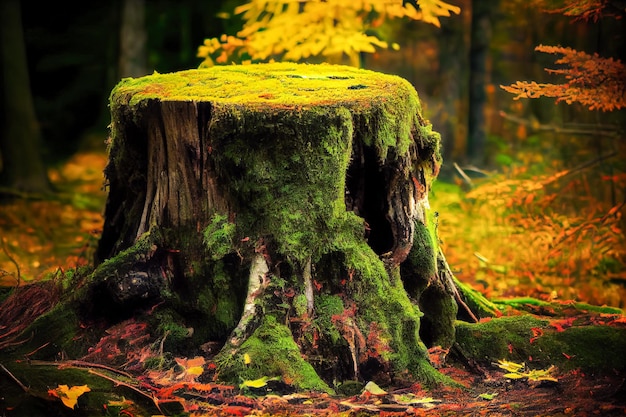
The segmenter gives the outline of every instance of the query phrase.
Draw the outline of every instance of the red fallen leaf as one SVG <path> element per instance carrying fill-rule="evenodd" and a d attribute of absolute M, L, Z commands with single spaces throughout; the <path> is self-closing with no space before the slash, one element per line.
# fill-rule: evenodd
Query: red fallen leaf
<path fill-rule="evenodd" d="M 626 324 L 626 317 L 622 317 L 613 320 L 607 323 L 610 325 L 622 324 Z"/>
<path fill-rule="evenodd" d="M 244 415 L 248 415 L 252 410 L 253 409 L 248 407 L 242 406 L 226 406 L 222 411 L 222 413 L 237 416 L 243 417 Z"/>
<path fill-rule="evenodd" d="M 562 354 L 566 359 L 570 360 L 573 356 L 571 355 L 565 354 L 567 353 L 562 352 Z"/>
<path fill-rule="evenodd" d="M 508 346 L 509 353 L 513 353 L 513 346 L 509 341 Z"/>
<path fill-rule="evenodd" d="M 571 318 L 567 318 L 559 320 L 552 321 L 549 325 L 553 327 L 558 331 L 556 332 L 561 332 L 565 330 L 567 328 L 572 327 L 573 323 L 573 321 L 577 318 L 575 317 L 569 317 Z"/>
<path fill-rule="evenodd" d="M 544 334 L 542 329 L 537 327 L 532 327 L 531 330 L 533 334 L 533 337 L 530 338 L 530 342 L 531 344 Z"/>

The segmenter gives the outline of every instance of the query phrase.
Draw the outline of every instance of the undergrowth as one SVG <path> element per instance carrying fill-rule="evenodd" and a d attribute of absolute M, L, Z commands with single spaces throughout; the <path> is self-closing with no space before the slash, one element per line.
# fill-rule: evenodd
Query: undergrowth
<path fill-rule="evenodd" d="M 490 298 L 500 298 L 516 296 L 532 296 L 546 300 L 572 300 L 623 307 L 626 301 L 626 240 L 624 236 L 624 220 L 625 208 L 623 202 L 612 203 L 597 197 L 599 188 L 613 187 L 624 189 L 626 178 L 622 176 L 607 177 L 576 170 L 567 170 L 530 176 L 525 166 L 506 169 L 502 172 L 473 183 L 473 188 L 466 192 L 460 181 L 454 184 L 439 181 L 434 184 L 431 199 L 432 206 L 440 212 L 439 237 L 449 262 L 459 279 L 474 286 Z"/>

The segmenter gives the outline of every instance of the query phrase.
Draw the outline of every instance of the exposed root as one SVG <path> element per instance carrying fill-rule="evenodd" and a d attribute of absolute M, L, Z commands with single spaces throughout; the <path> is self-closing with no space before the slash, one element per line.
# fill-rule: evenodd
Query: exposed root
<path fill-rule="evenodd" d="M 459 308 L 463 309 L 472 322 L 476 323 L 480 321 L 479 320 L 469 306 L 464 302 L 454 281 L 454 276 L 441 250 L 440 249 L 437 261 L 438 261 L 438 267 L 440 276 L 443 275 L 442 280 L 447 290 L 451 293 L 455 300 Z"/>
<path fill-rule="evenodd" d="M 311 261 L 311 257 L 309 256 L 302 271 L 302 275 L 304 283 L 304 292 L 307 303 L 307 312 L 310 318 L 312 317 L 314 310 L 314 297 L 311 268 L 312 269 Z"/>
<path fill-rule="evenodd" d="M 242 315 L 237 325 L 231 334 L 229 342 L 232 347 L 237 347 L 245 340 L 245 336 L 248 332 L 251 323 L 253 318 L 256 314 L 256 300 L 262 294 L 264 289 L 267 284 L 266 274 L 270 271 L 263 254 L 258 252 L 254 254 L 250 268 L 248 283 L 248 288 L 247 295 Z"/>

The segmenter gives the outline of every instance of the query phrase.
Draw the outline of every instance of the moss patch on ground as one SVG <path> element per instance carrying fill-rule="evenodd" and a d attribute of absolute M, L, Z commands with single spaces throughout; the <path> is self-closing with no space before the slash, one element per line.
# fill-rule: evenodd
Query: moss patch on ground
<path fill-rule="evenodd" d="M 543 368 L 554 365 L 563 370 L 580 369 L 591 372 L 626 371 L 626 357 L 615 353 L 626 351 L 626 328 L 610 325 L 585 325 L 562 328 L 551 319 L 525 314 L 516 316 L 495 318 L 484 322 L 474 324 L 463 322 L 457 322 L 456 330 L 457 342 L 463 355 L 478 362 L 493 362 L 499 359 L 516 362 L 527 362 L 531 367 Z"/>

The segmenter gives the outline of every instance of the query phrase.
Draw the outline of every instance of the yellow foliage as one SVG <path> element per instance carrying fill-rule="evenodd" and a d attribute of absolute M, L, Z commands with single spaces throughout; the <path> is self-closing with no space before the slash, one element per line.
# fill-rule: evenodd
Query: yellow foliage
<path fill-rule="evenodd" d="M 403 4 L 402 0 L 365 0 L 361 1 L 343 0 L 313 0 L 304 2 L 292 0 L 250 0 L 249 2 L 236 8 L 234 13 L 241 16 L 244 22 L 243 28 L 236 37 L 223 35 L 219 39 L 215 38 L 205 40 L 203 45 L 199 47 L 197 56 L 204 59 L 200 67 L 204 67 L 241 61 L 247 58 L 255 62 L 263 62 L 277 58 L 287 61 L 298 61 L 313 57 L 321 56 L 329 62 L 337 63 L 346 55 L 351 65 L 359 67 L 359 53 L 375 53 L 376 47 L 398 49 L 398 43 L 389 44 L 368 32 L 378 26 L 387 19 L 404 18 L 423 21 L 437 26 L 441 25 L 438 18 L 460 13 L 460 9 L 441 0 L 418 0 L 419 10 L 409 3 Z"/>

